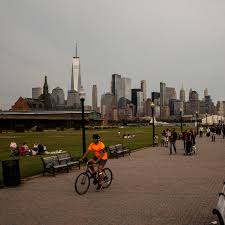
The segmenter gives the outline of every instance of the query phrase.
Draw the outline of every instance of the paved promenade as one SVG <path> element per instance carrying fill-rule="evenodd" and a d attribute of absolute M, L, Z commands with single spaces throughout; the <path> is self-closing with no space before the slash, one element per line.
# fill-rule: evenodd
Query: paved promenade
<path fill-rule="evenodd" d="M 39 177 L 28 181 L 16 188 L 8 188 L 0 189 L 0 225 L 114 225 L 199 225 L 203 224 L 208 225 L 216 218 L 212 215 L 212 210 L 218 200 L 218 194 L 222 189 L 225 173 L 225 140 L 219 139 L 213 144 L 210 139 L 204 138 L 197 140 L 199 149 L 196 155 L 192 156 L 184 156 L 181 141 L 178 145 L 178 154 L 169 155 L 169 149 L 163 147 L 151 148 L 135 152 L 130 156 L 118 159 L 110 160 L 108 165 L 112 170 L 114 174 L 114 179 L 110 188 L 96 193 L 93 184 L 85 196 L 81 196 L 77 195 L 74 189 L 74 180 L 80 171 L 75 169 L 68 174 L 64 173 L 59 174 L 55 177 L 48 176 L 44 177 Z"/>

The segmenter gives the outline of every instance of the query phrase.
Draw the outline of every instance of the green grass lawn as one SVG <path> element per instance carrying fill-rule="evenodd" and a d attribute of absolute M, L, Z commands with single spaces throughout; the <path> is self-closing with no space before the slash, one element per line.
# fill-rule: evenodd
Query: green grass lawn
<path fill-rule="evenodd" d="M 35 142 L 40 143 L 46 145 L 48 151 L 53 151 L 61 149 L 65 151 L 70 152 L 74 156 L 79 158 L 82 154 L 82 134 L 81 130 L 76 131 L 72 129 L 71 130 L 59 131 L 47 130 L 43 132 L 33 132 L 17 133 L 13 132 L 5 133 L 0 134 L 0 160 L 5 160 L 10 159 L 10 150 L 9 146 L 11 141 L 15 141 L 17 144 L 21 144 L 25 141 L 29 147 L 32 148 Z M 125 146 L 133 150 L 152 145 L 152 127 L 130 127 L 126 128 L 105 129 L 97 130 L 86 130 L 86 138 L 87 148 L 92 139 L 92 135 L 97 132 L 101 137 L 106 146 L 121 143 Z M 42 173 L 43 167 L 42 162 L 39 156 L 25 156 L 20 158 L 20 169 L 22 178 L 36 175 Z M 135 134 L 135 138 L 127 139 L 123 139 L 122 136 L 124 133 L 128 134 Z M 162 130 L 167 128 L 165 127 L 156 127 L 156 132 L 159 136 Z M 0 166 L 0 184 L 2 179 L 2 166 Z M 121 132 L 120 137 L 118 134 L 119 129 Z"/>

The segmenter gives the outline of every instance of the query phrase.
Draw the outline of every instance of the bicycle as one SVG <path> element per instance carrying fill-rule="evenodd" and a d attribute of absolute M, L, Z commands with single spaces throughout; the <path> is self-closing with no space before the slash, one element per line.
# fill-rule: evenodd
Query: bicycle
<path fill-rule="evenodd" d="M 95 185 L 99 183 L 99 177 L 98 172 L 95 174 L 93 174 L 90 168 L 90 166 L 93 166 L 98 164 L 93 164 L 89 165 L 88 161 L 87 164 L 86 171 L 79 174 L 75 181 L 75 188 L 76 192 L 80 195 L 86 194 L 87 190 L 88 191 L 90 184 L 92 178 L 93 180 L 93 184 Z M 102 171 L 103 174 L 102 187 L 104 189 L 108 188 L 111 185 L 113 177 L 112 175 L 112 171 L 108 168 L 104 168 Z"/>

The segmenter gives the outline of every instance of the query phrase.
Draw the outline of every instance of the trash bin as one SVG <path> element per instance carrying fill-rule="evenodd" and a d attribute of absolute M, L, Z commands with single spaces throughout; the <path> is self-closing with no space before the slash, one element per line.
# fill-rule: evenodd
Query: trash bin
<path fill-rule="evenodd" d="M 3 178 L 3 182 L 5 186 L 16 186 L 20 185 L 21 181 L 20 172 L 19 163 L 19 159 L 15 159 L 11 160 L 6 160 L 2 161 Z"/>

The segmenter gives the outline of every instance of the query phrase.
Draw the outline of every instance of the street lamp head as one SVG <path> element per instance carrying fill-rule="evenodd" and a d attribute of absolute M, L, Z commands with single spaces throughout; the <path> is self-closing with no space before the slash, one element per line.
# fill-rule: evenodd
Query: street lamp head
<path fill-rule="evenodd" d="M 154 102 L 151 102 L 151 106 L 150 104 L 151 108 L 154 108 L 155 107 Z"/>
<path fill-rule="evenodd" d="M 85 97 L 86 95 L 84 91 L 84 90 L 82 85 L 79 93 L 80 100 L 85 100 Z"/>

